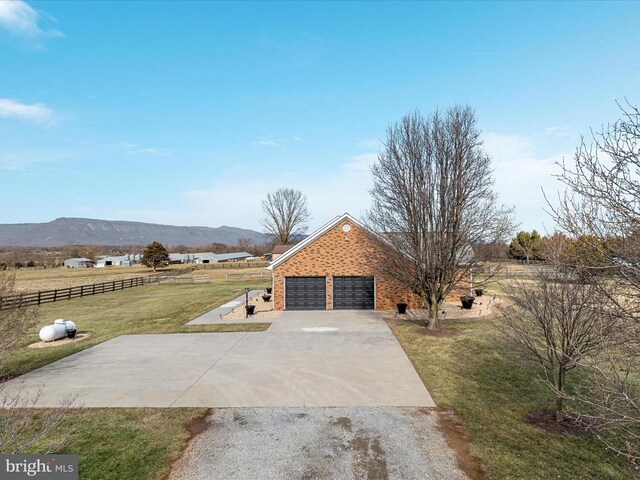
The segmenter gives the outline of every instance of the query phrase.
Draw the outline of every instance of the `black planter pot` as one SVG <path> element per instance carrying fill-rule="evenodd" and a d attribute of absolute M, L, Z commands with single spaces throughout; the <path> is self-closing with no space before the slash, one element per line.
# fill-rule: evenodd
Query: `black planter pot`
<path fill-rule="evenodd" d="M 77 330 L 73 329 L 75 330 L 67 330 L 67 338 L 73 339 L 76 336 Z"/>
<path fill-rule="evenodd" d="M 475 293 L 477 297 L 479 297 L 483 295 L 483 289 L 481 288 L 477 288 L 476 290 L 475 288 Z"/>
<path fill-rule="evenodd" d="M 265 294 L 261 296 L 263 297 L 262 298 L 264 302 L 266 302 L 270 301 L 271 297 L 271 295 L 269 294 Z"/>
<path fill-rule="evenodd" d="M 407 304 L 405 303 L 398 303 L 397 305 L 397 309 L 399 314 L 405 314 L 407 309 Z"/>
<path fill-rule="evenodd" d="M 266 289 L 266 293 L 269 294 L 273 293 L 272 292 L 272 287 L 267 287 Z"/>
<path fill-rule="evenodd" d="M 249 315 L 253 315 L 255 310 L 255 305 L 246 305 L 245 308 L 248 316 Z"/>
<path fill-rule="evenodd" d="M 462 308 L 465 309 L 471 309 L 475 298 L 471 296 L 461 296 L 460 299 L 462 304 Z"/>

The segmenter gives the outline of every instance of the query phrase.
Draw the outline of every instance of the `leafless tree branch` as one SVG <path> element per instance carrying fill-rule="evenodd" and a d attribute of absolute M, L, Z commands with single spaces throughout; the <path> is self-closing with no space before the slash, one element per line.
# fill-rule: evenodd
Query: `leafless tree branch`
<path fill-rule="evenodd" d="M 443 113 L 437 112 L 425 118 L 417 112 L 408 115 L 388 128 L 386 141 L 372 169 L 374 184 L 371 191 L 372 207 L 365 217 L 379 248 L 385 252 L 376 263 L 378 270 L 402 283 L 422 298 L 424 305 L 430 308 L 429 328 L 437 328 L 438 304 L 476 268 L 483 263 L 483 252 L 490 252 L 485 246 L 503 242 L 512 229 L 511 210 L 499 205 L 494 190 L 490 158 L 482 149 L 474 111 L 469 107 L 456 106 Z"/>
<path fill-rule="evenodd" d="M 309 219 L 306 197 L 301 191 L 288 188 L 281 188 L 272 193 L 268 193 L 266 198 L 262 203 L 263 210 L 265 215 L 261 222 L 266 234 L 270 236 L 275 244 L 288 244 L 293 241 L 297 235 L 304 234 L 307 230 L 307 223 Z"/>

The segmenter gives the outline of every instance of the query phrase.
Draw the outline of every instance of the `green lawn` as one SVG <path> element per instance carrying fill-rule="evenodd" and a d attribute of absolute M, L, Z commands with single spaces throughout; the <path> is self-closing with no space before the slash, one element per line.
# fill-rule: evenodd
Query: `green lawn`
<path fill-rule="evenodd" d="M 18 375 L 52 362 L 122 334 L 232 331 L 254 331 L 263 330 L 269 325 L 264 323 L 225 325 L 184 326 L 186 322 L 210 310 L 243 292 L 245 287 L 260 288 L 267 286 L 267 282 L 225 282 L 216 278 L 214 282 L 203 284 L 171 284 L 156 286 L 147 286 L 60 302 L 41 306 L 37 313 L 37 326 L 13 352 L 2 376 L 4 378 Z M 91 338 L 74 343 L 53 348 L 31 349 L 25 346 L 39 340 L 37 334 L 41 326 L 52 323 L 57 317 L 76 322 L 80 333 L 91 333 Z"/>
<path fill-rule="evenodd" d="M 442 321 L 440 326 L 457 330 L 461 335 L 442 338 L 423 334 L 415 323 L 389 321 L 390 325 L 439 407 L 451 408 L 463 421 L 470 436 L 473 452 L 480 457 L 491 479 L 623 479 L 630 478 L 625 466 L 612 455 L 605 452 L 602 445 L 595 439 L 570 435 L 562 436 L 545 432 L 526 423 L 523 419 L 529 413 L 549 409 L 552 405 L 552 398 L 535 380 L 538 373 L 535 364 L 529 362 L 498 340 L 491 320 Z"/>
<path fill-rule="evenodd" d="M 60 425 L 46 439 L 29 449 L 31 453 L 46 451 L 50 441 L 59 439 L 58 435 L 63 434 L 67 436 L 71 431 L 70 442 L 60 453 L 79 454 L 79 477 L 83 480 L 111 480 L 118 479 L 157 480 L 166 478 L 173 461 L 179 458 L 193 431 L 209 410 L 202 408 L 141 409 L 79 409 L 69 411 Z M 46 410 L 40 412 L 46 415 Z"/>
<path fill-rule="evenodd" d="M 13 351 L 4 376 L 15 376 L 59 359 L 122 334 L 233 331 L 251 331 L 264 330 L 270 324 L 262 323 L 199 326 L 187 327 L 184 323 L 242 293 L 245 287 L 260 288 L 267 286 L 269 282 L 227 283 L 218 274 L 210 284 L 164 285 L 142 287 L 42 306 L 37 313 L 38 327 Z M 65 420 L 41 442 L 30 449 L 34 453 L 46 451 L 48 444 L 55 444 L 60 435 L 73 431 L 71 443 L 61 453 L 80 454 L 80 477 L 84 480 L 103 480 L 122 479 L 153 480 L 165 478 L 172 464 L 181 454 L 193 430 L 193 424 L 203 418 L 207 410 L 200 408 L 171 408 L 167 409 L 74 409 L 65 414 Z M 27 345 L 38 340 L 37 333 L 40 326 L 51 323 L 56 317 L 76 321 L 81 333 L 91 333 L 90 339 L 68 345 L 42 349 L 28 349 Z M 39 415 L 46 415 L 46 410 L 31 410 L 36 423 Z"/>

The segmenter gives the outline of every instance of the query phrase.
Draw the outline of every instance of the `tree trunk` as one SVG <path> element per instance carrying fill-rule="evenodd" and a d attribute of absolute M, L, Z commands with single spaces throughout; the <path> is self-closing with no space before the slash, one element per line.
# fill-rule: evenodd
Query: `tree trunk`
<path fill-rule="evenodd" d="M 437 298 L 432 295 L 429 299 L 429 317 L 427 327 L 429 330 L 433 330 L 437 328 L 438 318 L 438 305 Z"/>
<path fill-rule="evenodd" d="M 555 416 L 556 422 L 562 422 L 564 418 L 563 409 L 563 399 L 564 377 L 564 372 L 561 366 L 558 373 L 558 380 L 555 407 Z"/>
<path fill-rule="evenodd" d="M 562 422 L 564 418 L 563 409 L 563 397 L 561 394 L 557 394 L 556 397 L 556 405 L 555 418 L 556 422 Z"/>

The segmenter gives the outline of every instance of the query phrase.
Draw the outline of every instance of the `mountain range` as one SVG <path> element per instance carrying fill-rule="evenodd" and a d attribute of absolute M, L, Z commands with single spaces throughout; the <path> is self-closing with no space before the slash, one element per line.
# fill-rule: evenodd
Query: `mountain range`
<path fill-rule="evenodd" d="M 181 245 L 192 247 L 214 243 L 233 245 L 237 244 L 240 238 L 246 238 L 257 244 L 267 243 L 266 235 L 253 230 L 226 226 L 217 227 L 185 226 L 176 226 L 126 221 L 114 221 L 79 218 L 60 218 L 44 223 L 0 224 L 0 246 L 47 247 L 54 247 L 68 245 L 144 245 L 156 240 L 166 245 Z"/>

